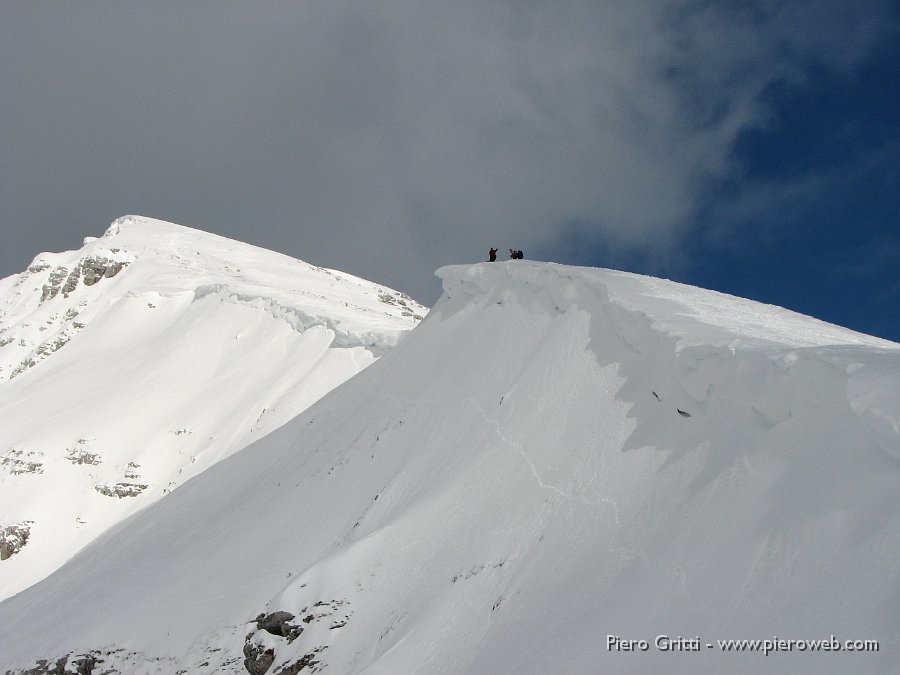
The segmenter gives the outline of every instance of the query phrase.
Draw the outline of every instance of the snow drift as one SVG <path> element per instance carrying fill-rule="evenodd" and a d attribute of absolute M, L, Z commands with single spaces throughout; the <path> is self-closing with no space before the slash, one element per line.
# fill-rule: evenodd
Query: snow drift
<path fill-rule="evenodd" d="M 210 468 L 106 533 L 56 573 L 0 605 L 0 652 L 13 671 L 64 657 L 130 672 L 372 673 L 805 672 L 891 672 L 898 662 L 900 522 L 900 346 L 776 308 L 674 283 L 611 271 L 514 261 L 442 268 L 444 295 L 422 323 L 394 350 L 271 434 Z M 878 641 L 878 651 L 725 651 L 718 640 L 776 638 L 790 640 Z"/>
<path fill-rule="evenodd" d="M 330 389 L 367 366 L 417 323 L 424 309 L 398 292 L 347 275 L 197 230 L 133 215 L 115 221 L 101 239 L 88 238 L 80 251 L 40 254 L 24 273 L 0 281 L 0 558 L 0 598 L 7 597 L 44 577 L 110 525 L 163 496 L 194 475 L 288 421 Z"/>

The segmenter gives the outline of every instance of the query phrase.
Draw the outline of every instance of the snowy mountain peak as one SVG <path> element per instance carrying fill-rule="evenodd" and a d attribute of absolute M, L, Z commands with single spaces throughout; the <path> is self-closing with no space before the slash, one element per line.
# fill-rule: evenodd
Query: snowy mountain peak
<path fill-rule="evenodd" d="M 25 272 L 0 280 L 0 500 L 0 599 L 43 577 L 111 524 L 168 493 L 192 476 L 286 422 L 326 392 L 369 365 L 418 323 L 427 310 L 404 294 L 361 279 L 206 232 L 138 215 L 116 219 L 100 238 L 87 237 L 81 250 L 39 254 Z"/>
<path fill-rule="evenodd" d="M 2 280 L 0 290 L 0 380 L 14 378 L 65 345 L 97 315 L 124 297 L 144 296 L 149 310 L 183 295 L 193 295 L 196 300 L 211 293 L 233 303 L 262 304 L 301 331 L 313 325 L 322 325 L 333 331 L 338 346 L 362 345 L 374 349 L 388 348 L 428 311 L 404 294 L 343 273 L 314 266 L 283 255 L 195 229 L 140 216 L 125 216 L 114 221 L 101 238 L 86 238 L 82 250 L 39 254 L 24 273 Z"/>

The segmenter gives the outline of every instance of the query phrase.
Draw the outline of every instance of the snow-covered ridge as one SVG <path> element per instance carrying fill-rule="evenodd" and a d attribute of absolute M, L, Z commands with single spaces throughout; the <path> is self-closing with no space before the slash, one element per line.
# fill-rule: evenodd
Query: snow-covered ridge
<path fill-rule="evenodd" d="M 385 331 L 381 329 L 366 329 L 358 325 L 348 329 L 342 328 L 347 319 L 337 318 L 309 313 L 300 307 L 294 305 L 290 306 L 282 304 L 268 295 L 256 295 L 234 290 L 227 284 L 212 284 L 198 287 L 193 294 L 196 301 L 212 295 L 223 302 L 248 305 L 265 311 L 275 318 L 285 321 L 297 331 L 302 332 L 314 327 L 322 327 L 334 333 L 333 347 L 337 348 L 364 347 L 379 353 L 396 345 L 403 332 L 399 331 Z M 426 311 L 402 294 L 388 295 L 381 290 L 381 295 L 391 299 L 381 301 L 401 306 L 403 314 L 414 318 L 421 318 Z M 359 308 L 365 312 L 369 308 Z"/>
<path fill-rule="evenodd" d="M 445 295 L 435 312 L 456 311 L 467 303 L 480 306 L 515 302 L 551 314 L 581 310 L 615 325 L 621 337 L 638 350 L 643 352 L 642 340 L 660 341 L 682 369 L 701 372 L 713 361 L 749 362 L 749 369 L 774 363 L 779 371 L 793 378 L 798 361 L 813 362 L 828 370 L 835 369 L 841 374 L 837 393 L 867 425 L 886 453 L 900 460 L 900 344 L 819 320 L 787 309 L 663 279 L 619 271 L 523 261 L 442 267 L 435 273 L 442 279 Z M 687 396 L 684 408 L 704 402 L 714 383 L 696 374 L 678 384 Z M 791 414 L 770 392 L 760 394 L 753 409 L 768 419 L 781 421 Z M 759 411 L 779 409 L 768 416 Z"/>
<path fill-rule="evenodd" d="M 581 306 L 595 306 L 599 300 L 647 317 L 656 330 L 677 338 L 676 350 L 695 344 L 736 347 L 808 347 L 830 345 L 854 345 L 900 349 L 900 344 L 854 331 L 779 307 L 662 279 L 613 270 L 575 267 L 527 261 L 509 261 L 501 263 L 443 267 L 437 271 L 447 295 L 453 297 L 461 294 L 473 299 L 487 295 L 501 303 L 513 294 L 516 300 L 535 304 L 543 301 L 549 311 L 563 311 Z"/>
<path fill-rule="evenodd" d="M 17 675 L 41 660 L 78 659 L 121 672 L 264 673 L 501 673 L 892 672 L 900 658 L 897 565 L 900 554 L 900 442 L 896 424 L 900 390 L 900 348 L 775 308 L 650 278 L 513 260 L 441 269 L 446 292 L 424 321 L 387 355 L 277 430 L 211 467 L 102 537 L 43 582 L 0 604 L 0 652 Z M 878 640 L 878 651 L 739 653 L 705 647 L 724 639 L 772 639 Z M 698 651 L 659 651 L 655 636 L 703 640 Z M 607 636 L 649 641 L 647 652 L 609 648 Z"/>
<path fill-rule="evenodd" d="M 193 290 L 199 300 L 211 287 L 234 300 L 259 299 L 279 307 L 284 315 L 292 313 L 305 318 L 291 323 L 300 330 L 319 324 L 336 332 L 340 346 L 367 346 L 381 349 L 393 346 L 410 325 L 410 319 L 420 319 L 427 310 L 406 295 L 350 275 L 318 267 L 277 253 L 187 227 L 139 216 L 127 216 L 117 219 L 100 238 L 86 237 L 83 249 L 62 253 L 43 253 L 37 256 L 25 273 L 3 280 L 0 292 L 0 344 L 13 346 L 0 353 L 0 379 L 17 375 L 66 343 L 73 332 L 80 330 L 91 313 L 84 311 L 99 297 L 87 288 L 102 282 L 104 302 L 113 302 L 121 295 L 170 296 Z M 118 294 L 108 281 L 124 270 L 129 280 Z M 41 323 L 39 340 L 20 325 L 27 318 Z"/>
<path fill-rule="evenodd" d="M 202 231 L 144 217 L 128 216 L 116 220 L 101 237 L 87 237 L 81 250 L 39 254 L 24 273 L 0 280 L 0 497 L 0 599 L 43 577 L 111 524 L 175 489 L 178 485 L 257 438 L 264 436 L 396 345 L 427 311 L 404 294 L 364 280 Z"/>

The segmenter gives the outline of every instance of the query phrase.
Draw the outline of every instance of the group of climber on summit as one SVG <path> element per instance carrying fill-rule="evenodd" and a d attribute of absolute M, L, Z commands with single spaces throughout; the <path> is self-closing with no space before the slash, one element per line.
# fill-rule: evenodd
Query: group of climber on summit
<path fill-rule="evenodd" d="M 509 249 L 510 259 L 523 259 L 523 254 L 522 250 L 517 250 Z M 492 262 L 496 261 L 497 252 L 496 248 L 491 247 L 489 250 L 489 261 Z"/>

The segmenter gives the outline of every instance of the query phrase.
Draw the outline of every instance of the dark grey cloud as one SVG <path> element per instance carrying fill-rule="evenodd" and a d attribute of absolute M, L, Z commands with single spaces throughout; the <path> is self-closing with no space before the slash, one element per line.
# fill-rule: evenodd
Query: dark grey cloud
<path fill-rule="evenodd" d="M 739 133 L 768 120 L 760 95 L 774 81 L 802 82 L 807 68 L 852 69 L 884 34 L 890 2 L 633 2 L 484 0 L 452 3 L 391 0 L 376 2 L 4 2 L 0 8 L 0 277 L 20 271 L 38 251 L 73 247 L 124 213 L 139 213 L 221 233 L 401 288 L 430 303 L 436 296 L 435 266 L 483 258 L 489 244 L 561 253 L 574 224 L 607 246 L 675 257 L 708 180 L 738 172 L 730 154 Z"/>

